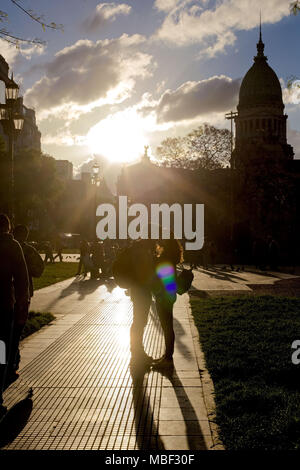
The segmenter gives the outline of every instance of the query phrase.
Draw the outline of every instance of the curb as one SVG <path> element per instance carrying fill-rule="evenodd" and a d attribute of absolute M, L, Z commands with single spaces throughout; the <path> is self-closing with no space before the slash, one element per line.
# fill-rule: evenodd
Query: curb
<path fill-rule="evenodd" d="M 219 436 L 219 429 L 216 423 L 216 419 L 215 408 L 216 410 L 214 395 L 215 397 L 214 387 L 213 382 L 207 369 L 204 354 L 202 350 L 198 331 L 195 325 L 192 313 L 188 294 L 187 293 L 186 304 L 188 315 L 192 336 L 194 349 L 198 367 L 202 387 L 203 399 L 205 404 L 213 445 L 210 450 L 225 450 L 222 442 Z"/>

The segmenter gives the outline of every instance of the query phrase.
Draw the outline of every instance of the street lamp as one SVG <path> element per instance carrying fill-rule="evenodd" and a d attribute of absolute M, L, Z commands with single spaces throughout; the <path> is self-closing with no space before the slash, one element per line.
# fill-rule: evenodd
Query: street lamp
<path fill-rule="evenodd" d="M 94 183 L 97 187 L 99 184 L 99 177 L 100 167 L 96 162 L 93 166 L 92 171 L 93 172 L 92 175 L 93 185 Z"/>
<path fill-rule="evenodd" d="M 97 220 L 96 214 L 97 208 L 97 190 L 100 184 L 100 179 L 99 175 L 100 171 L 100 166 L 96 163 L 95 163 L 92 168 L 92 181 L 94 188 L 94 222 L 95 226 L 93 232 L 94 232 L 95 240 L 97 240 L 96 230 Z"/>
<path fill-rule="evenodd" d="M 23 115 L 16 110 L 16 106 L 19 94 L 19 86 L 14 81 L 12 76 L 11 80 L 7 83 L 5 92 L 6 102 L 5 104 L 0 104 L 0 119 L 4 132 L 8 137 L 8 149 L 10 165 L 10 176 L 9 183 L 10 181 L 9 198 L 9 216 L 13 222 L 14 216 L 14 141 L 18 134 L 23 129 L 24 119 Z"/>

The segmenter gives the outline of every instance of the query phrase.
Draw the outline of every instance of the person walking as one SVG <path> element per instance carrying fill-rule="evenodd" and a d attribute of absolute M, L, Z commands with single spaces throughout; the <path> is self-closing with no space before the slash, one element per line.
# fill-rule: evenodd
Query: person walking
<path fill-rule="evenodd" d="M 0 257 L 1 261 L 0 268 L 0 305 L 1 315 L 0 322 L 1 326 L 0 331 L 0 338 L 1 344 L 5 346 L 6 358 L 5 364 L 0 364 L 0 417 L 6 413 L 6 409 L 3 405 L 3 391 L 7 386 L 6 375 L 11 366 L 12 358 L 11 350 L 13 327 L 22 328 L 27 320 L 29 297 L 29 283 L 27 267 L 22 249 L 19 243 L 15 240 L 10 232 L 11 228 L 9 218 L 4 214 L 0 214 Z"/>
<path fill-rule="evenodd" d="M 29 292 L 30 296 L 28 306 L 28 310 L 29 312 L 30 300 L 33 296 L 34 291 L 32 277 L 38 278 L 41 276 L 44 270 L 44 263 L 42 258 L 36 249 L 27 242 L 29 231 L 27 225 L 17 225 L 14 229 L 13 236 L 20 244 L 23 251 L 28 273 L 29 285 Z M 20 339 L 24 325 L 15 325 L 13 329 L 12 344 L 12 353 L 11 368 L 7 374 L 10 381 L 16 380 L 18 377 L 17 371 L 19 366 L 20 358 L 19 345 Z"/>
<path fill-rule="evenodd" d="M 133 305 L 133 315 L 132 324 L 130 330 L 130 342 L 131 360 L 145 365 L 149 365 L 153 362 L 153 358 L 147 355 L 143 346 L 143 336 L 149 313 L 152 300 L 151 288 L 155 271 L 154 256 L 155 241 L 142 239 L 131 243 L 119 253 L 112 267 L 112 272 L 116 283 L 121 287 L 128 289 Z"/>
<path fill-rule="evenodd" d="M 59 258 L 59 261 L 62 262 L 63 262 L 62 249 L 63 251 L 63 244 L 61 238 L 58 236 L 56 240 L 55 246 L 56 248 L 56 254 L 53 258 L 53 260 L 54 262 L 56 258 Z"/>
<path fill-rule="evenodd" d="M 82 266 L 84 269 L 84 276 L 86 276 L 87 272 L 87 262 L 90 258 L 90 248 L 89 243 L 85 240 L 81 240 L 80 245 L 80 258 L 77 273 L 76 275 L 80 275 L 82 270 Z"/>
<path fill-rule="evenodd" d="M 155 297 L 157 313 L 160 320 L 163 331 L 165 343 L 165 354 L 158 360 L 153 363 L 152 367 L 158 369 L 173 368 L 173 359 L 175 335 L 173 325 L 173 307 L 176 300 L 177 290 L 177 282 L 176 265 L 183 262 L 183 250 L 179 240 L 171 239 L 158 241 L 156 245 L 155 270 L 155 276 L 152 291 Z"/>
<path fill-rule="evenodd" d="M 45 257 L 44 261 L 45 265 L 47 264 L 48 260 L 52 263 L 54 263 L 53 252 L 52 246 L 50 241 L 47 241 L 45 244 Z"/>

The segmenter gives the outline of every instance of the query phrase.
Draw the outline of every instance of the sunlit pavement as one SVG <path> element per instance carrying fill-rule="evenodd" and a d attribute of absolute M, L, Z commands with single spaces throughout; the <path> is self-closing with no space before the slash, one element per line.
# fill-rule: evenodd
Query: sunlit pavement
<path fill-rule="evenodd" d="M 256 270 L 252 267 L 245 267 L 244 271 L 231 270 L 228 266 L 226 270 L 221 266 L 212 267 L 208 269 L 199 268 L 193 271 L 194 275 L 193 288 L 207 296 L 222 295 L 251 294 L 300 295 L 300 277 L 295 275 L 271 271 L 262 271 Z"/>
<path fill-rule="evenodd" d="M 33 410 L 26 425 L 14 440 L 7 445 L 6 449 L 115 449 L 182 450 L 221 449 L 214 422 L 214 408 L 212 383 L 206 370 L 202 353 L 198 345 L 197 332 L 191 319 L 188 294 L 179 297 L 175 305 L 174 320 L 176 339 L 174 359 L 175 368 L 171 374 L 148 370 L 142 367 L 130 366 L 129 333 L 132 317 L 132 303 L 121 288 L 95 280 L 85 280 L 80 276 L 48 287 L 37 292 L 32 303 L 32 310 L 51 311 L 56 315 L 56 321 L 22 342 L 20 379 L 5 392 L 5 405 L 11 406 L 23 398 L 28 387 L 33 387 Z M 161 328 L 153 306 L 144 337 L 145 350 L 154 357 L 160 357 L 164 350 Z"/>

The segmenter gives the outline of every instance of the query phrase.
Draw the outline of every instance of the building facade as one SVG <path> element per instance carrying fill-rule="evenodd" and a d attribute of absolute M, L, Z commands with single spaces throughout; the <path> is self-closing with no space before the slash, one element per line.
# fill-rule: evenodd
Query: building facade
<path fill-rule="evenodd" d="M 19 97 L 17 101 L 16 108 L 16 112 L 23 114 L 24 119 L 24 123 L 23 128 L 15 142 L 15 147 L 16 151 L 20 151 L 22 149 L 32 149 L 36 150 L 41 151 L 41 134 L 37 126 L 36 121 L 35 110 L 26 107 L 23 103 L 23 97 Z M 9 83 L 9 67 L 3 56 L 0 55 L 0 79 L 4 84 Z M 6 135 L 0 121 L 0 134 L 3 139 L 8 146 L 8 139 Z"/>

